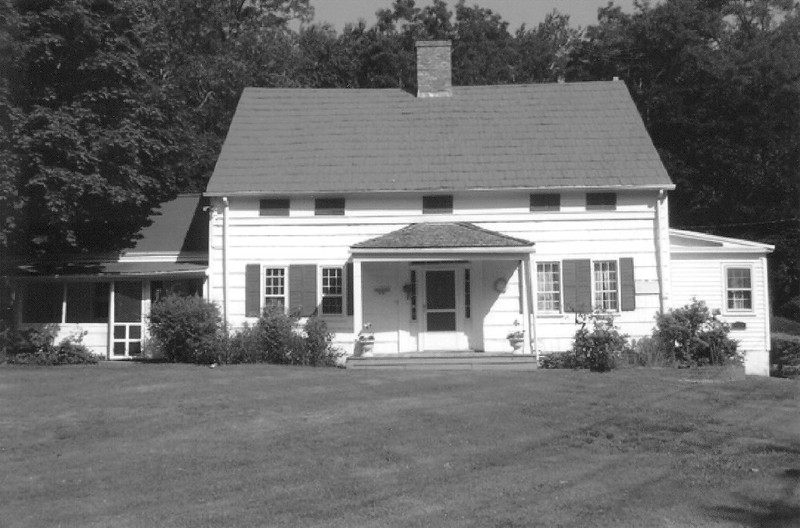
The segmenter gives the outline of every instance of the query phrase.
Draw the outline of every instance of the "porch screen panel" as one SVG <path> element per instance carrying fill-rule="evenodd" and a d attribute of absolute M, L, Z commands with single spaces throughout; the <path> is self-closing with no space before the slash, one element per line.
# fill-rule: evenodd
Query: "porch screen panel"
<path fill-rule="evenodd" d="M 36 283 L 26 283 L 25 293 L 23 303 L 23 322 L 30 323 L 61 323 L 62 319 L 63 283 L 48 283 L 44 282 Z"/>
<path fill-rule="evenodd" d="M 115 322 L 141 322 L 141 316 L 142 286 L 140 282 L 117 282 L 115 286 L 114 307 L 114 316 Z"/>
<path fill-rule="evenodd" d="M 426 289 L 427 309 L 455 309 L 455 274 L 451 271 L 428 271 L 426 278 Z"/>
<path fill-rule="evenodd" d="M 317 266 L 312 264 L 310 265 L 291 265 L 289 268 L 289 284 L 290 312 L 297 312 L 301 316 L 309 316 L 314 314 L 317 310 Z"/>
<path fill-rule="evenodd" d="M 631 258 L 620 258 L 620 273 L 621 299 L 621 311 L 631 311 L 635 310 L 635 285 L 633 259 Z"/>
<path fill-rule="evenodd" d="M 104 323 L 108 322 L 109 307 L 109 283 L 71 283 L 67 285 L 67 301 L 66 322 L 71 323 Z"/>
<path fill-rule="evenodd" d="M 592 277 L 591 266 L 591 261 L 588 259 L 582 260 L 564 260 L 562 267 L 563 290 L 564 296 L 564 310 L 568 312 L 585 313 L 591 312 L 591 281 Z"/>
<path fill-rule="evenodd" d="M 456 314 L 453 312 L 435 312 L 427 314 L 427 331 L 431 332 L 436 331 L 456 331 Z"/>

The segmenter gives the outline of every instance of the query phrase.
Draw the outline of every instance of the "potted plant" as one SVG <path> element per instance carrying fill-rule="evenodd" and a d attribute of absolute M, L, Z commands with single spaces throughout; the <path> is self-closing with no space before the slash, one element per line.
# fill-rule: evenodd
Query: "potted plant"
<path fill-rule="evenodd" d="M 519 326 L 519 322 L 515 320 L 514 325 L 515 329 L 507 334 L 507 338 L 513 350 L 513 354 L 520 354 L 522 350 L 524 341 L 524 331 L 516 328 Z"/>
<path fill-rule="evenodd" d="M 373 333 L 370 331 L 372 324 L 370 323 L 365 323 L 358 335 L 357 341 L 357 345 L 360 351 L 359 355 L 362 357 L 368 357 L 372 356 L 375 338 Z"/>

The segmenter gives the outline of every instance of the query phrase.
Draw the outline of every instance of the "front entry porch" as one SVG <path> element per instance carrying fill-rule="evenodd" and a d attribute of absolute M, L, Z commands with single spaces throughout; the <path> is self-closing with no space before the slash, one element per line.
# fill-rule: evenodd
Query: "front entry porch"
<path fill-rule="evenodd" d="M 495 365 L 509 363 L 503 356 L 511 356 L 512 348 L 506 337 L 510 332 L 524 333 L 523 347 L 516 353 L 530 355 L 533 351 L 531 344 L 534 338 L 532 262 L 533 243 L 465 223 L 431 223 L 413 225 L 351 246 L 352 266 L 347 278 L 353 293 L 348 303 L 352 308 L 353 335 L 369 331 L 370 345 L 366 350 L 358 345 L 353 354 L 361 359 L 374 356 L 376 361 L 356 362 L 357 367 L 378 365 L 407 366 L 445 364 L 455 368 L 472 368 L 478 365 Z M 389 357 L 400 361 L 392 364 Z"/>

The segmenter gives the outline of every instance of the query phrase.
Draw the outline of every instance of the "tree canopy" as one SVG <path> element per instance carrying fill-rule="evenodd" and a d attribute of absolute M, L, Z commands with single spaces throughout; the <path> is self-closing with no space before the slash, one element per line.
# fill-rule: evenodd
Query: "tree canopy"
<path fill-rule="evenodd" d="M 597 23 L 584 28 L 572 27 L 568 16 L 555 11 L 534 27 L 512 28 L 500 13 L 460 0 L 452 4 L 436 0 L 419 7 L 414 0 L 397 0 L 376 12 L 374 22 L 354 21 L 339 31 L 314 21 L 309 0 L 114 0 L 0 0 L 0 70 L 8 73 L 0 78 L 0 249 L 35 255 L 115 249 L 129 244 L 153 206 L 181 191 L 202 190 L 211 172 L 243 86 L 340 88 L 415 87 L 414 40 L 452 39 L 454 84 L 461 85 L 623 79 L 630 90 L 677 189 L 670 196 L 672 225 L 725 235 L 739 236 L 777 244 L 772 266 L 778 303 L 800 291 L 800 224 L 800 9 L 790 0 L 689 0 L 637 1 L 632 14 L 611 3 L 599 10 Z"/>

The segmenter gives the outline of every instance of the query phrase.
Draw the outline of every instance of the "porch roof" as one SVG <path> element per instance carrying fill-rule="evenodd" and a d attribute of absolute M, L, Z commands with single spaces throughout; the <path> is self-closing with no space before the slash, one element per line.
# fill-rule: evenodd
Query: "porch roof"
<path fill-rule="evenodd" d="M 350 249 L 354 251 L 367 250 L 415 250 L 426 249 L 447 250 L 486 249 L 528 251 L 532 250 L 534 243 L 520 238 L 513 237 L 494 231 L 483 228 L 467 222 L 451 222 L 443 223 L 428 222 L 411 224 L 398 230 L 355 244 Z"/>
<path fill-rule="evenodd" d="M 9 274 L 19 278 L 68 278 L 113 277 L 117 278 L 149 276 L 153 277 L 186 276 L 203 277 L 208 267 L 207 263 L 193 262 L 70 262 L 66 263 L 50 263 L 24 264 L 16 266 Z"/>

